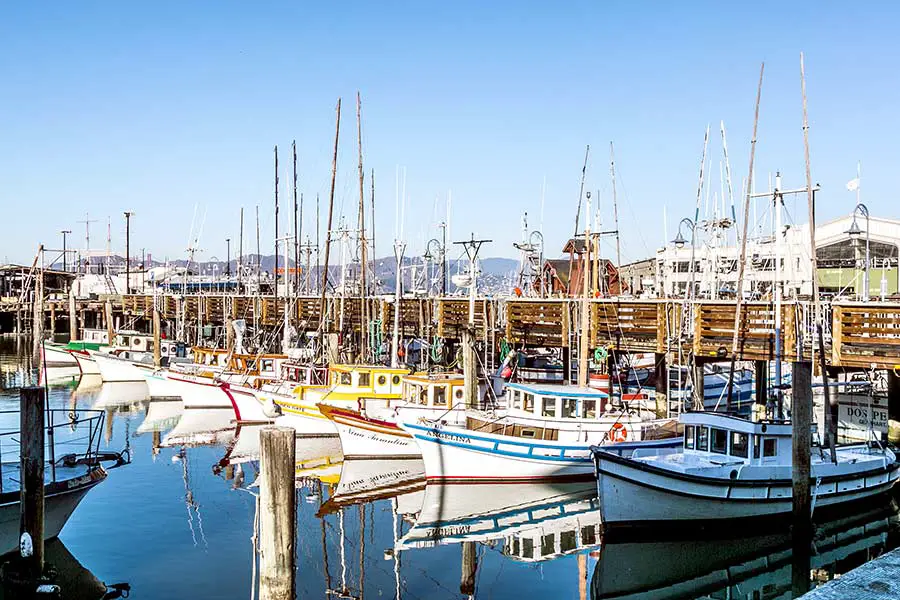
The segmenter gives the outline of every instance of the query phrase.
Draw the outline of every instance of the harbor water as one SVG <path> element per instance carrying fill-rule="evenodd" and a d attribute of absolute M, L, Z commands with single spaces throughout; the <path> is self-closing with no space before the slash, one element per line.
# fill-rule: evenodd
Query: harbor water
<path fill-rule="evenodd" d="M 787 598 L 791 598 L 791 538 L 785 529 L 650 536 L 602 539 L 595 483 L 426 486 L 420 461 L 344 461 L 337 438 L 311 438 L 297 441 L 297 598 L 306 598 Z M 77 584 L 63 591 L 65 598 L 103 598 L 107 585 L 128 584 L 131 599 L 253 599 L 257 568 L 254 549 L 258 428 L 235 428 L 231 411 L 179 411 L 175 403 L 148 399 L 144 384 L 101 385 L 99 380 L 80 376 L 76 370 L 50 373 L 49 405 L 73 412 L 100 408 L 107 416 L 100 449 L 130 452 L 131 464 L 110 472 L 108 479 L 91 491 L 73 514 L 57 542 L 48 543 L 48 560 L 81 574 Z M 831 579 L 898 545 L 900 519 L 895 501 L 889 498 L 831 522 L 819 523 L 809 563 L 813 584 Z M 3 339 L 0 343 L 0 411 L 18 408 L 18 386 L 36 383 L 37 372 L 27 355 L 31 345 Z"/>

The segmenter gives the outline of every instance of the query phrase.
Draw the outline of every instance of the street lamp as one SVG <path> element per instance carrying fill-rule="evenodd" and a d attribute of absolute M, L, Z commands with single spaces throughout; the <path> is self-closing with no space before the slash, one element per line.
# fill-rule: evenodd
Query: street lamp
<path fill-rule="evenodd" d="M 426 243 L 425 261 L 440 260 L 441 266 L 442 283 L 441 285 L 442 295 L 446 296 L 447 291 L 446 262 L 446 251 L 445 244 L 435 238 Z"/>
<path fill-rule="evenodd" d="M 61 233 L 63 237 L 62 251 L 63 269 L 64 272 L 67 272 L 67 258 L 66 253 L 67 255 L 66 244 L 66 238 L 67 234 L 71 234 L 73 232 L 70 230 L 61 230 L 60 234 Z"/>
<path fill-rule="evenodd" d="M 676 237 L 672 241 L 676 248 L 680 249 L 683 248 L 687 241 L 682 232 L 682 225 L 688 227 L 692 234 L 692 239 L 694 234 L 695 225 L 694 221 L 688 218 L 683 218 L 679 223 Z"/>
<path fill-rule="evenodd" d="M 864 275 L 862 301 L 869 302 L 869 278 L 870 256 L 870 225 L 868 208 L 863 203 L 857 203 L 853 212 L 851 226 L 845 233 L 849 235 L 854 242 L 857 243 L 858 237 L 862 232 L 857 221 L 857 214 L 862 215 L 866 221 L 866 243 L 865 252 Z"/>

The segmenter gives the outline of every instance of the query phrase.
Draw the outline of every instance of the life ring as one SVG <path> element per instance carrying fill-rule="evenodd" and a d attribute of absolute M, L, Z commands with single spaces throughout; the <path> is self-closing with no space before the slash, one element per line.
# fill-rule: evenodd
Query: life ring
<path fill-rule="evenodd" d="M 615 422 L 611 427 L 608 433 L 608 437 L 609 441 L 614 442 L 623 442 L 627 440 L 627 429 L 625 425 L 619 422 Z"/>
<path fill-rule="evenodd" d="M 606 348 L 602 347 L 598 347 L 594 353 L 594 362 L 602 362 L 606 360 L 608 356 L 608 352 Z"/>

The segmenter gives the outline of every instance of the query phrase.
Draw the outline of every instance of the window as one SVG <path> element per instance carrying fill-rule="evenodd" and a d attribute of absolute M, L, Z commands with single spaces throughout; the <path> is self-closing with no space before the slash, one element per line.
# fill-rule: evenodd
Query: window
<path fill-rule="evenodd" d="M 520 433 L 522 438 L 535 438 L 536 436 L 536 430 L 534 429 L 521 429 Z"/>
<path fill-rule="evenodd" d="M 518 390 L 513 390 L 512 395 L 512 407 L 516 409 L 521 409 L 521 392 Z"/>
<path fill-rule="evenodd" d="M 427 405 L 428 399 L 428 388 L 423 386 L 424 387 L 418 388 L 418 398 L 417 403 L 421 405 Z"/>
<path fill-rule="evenodd" d="M 541 556 L 546 556 L 555 553 L 555 534 L 547 534 L 542 536 L 541 541 Z"/>
<path fill-rule="evenodd" d="M 434 406 L 446 406 L 447 402 L 447 395 L 445 386 L 441 385 L 434 388 Z"/>
<path fill-rule="evenodd" d="M 376 380 L 378 385 L 381 386 L 385 385 L 387 381 L 387 379 L 385 375 L 379 375 Z"/>
<path fill-rule="evenodd" d="M 366 371 L 367 372 L 360 372 L 358 376 L 358 385 L 361 387 L 371 387 L 371 376 L 370 372 Z"/>
<path fill-rule="evenodd" d="M 396 385 L 400 384 L 401 379 L 399 375 L 394 375 L 392 378 L 392 385 Z"/>
<path fill-rule="evenodd" d="M 763 438 L 763 457 L 775 457 L 777 453 L 777 440 L 773 438 Z"/>
<path fill-rule="evenodd" d="M 753 436 L 753 458 L 758 459 L 760 456 L 760 436 Z"/>
<path fill-rule="evenodd" d="M 596 545 L 596 531 L 593 526 L 586 526 L 581 529 L 581 533 L 582 545 Z"/>
<path fill-rule="evenodd" d="M 266 372 L 272 372 L 274 369 L 274 361 L 271 359 L 263 359 L 261 362 L 261 371 Z"/>
<path fill-rule="evenodd" d="M 522 558 L 534 558 L 534 544 L 533 539 L 529 538 L 523 538 L 522 541 Z"/>
<path fill-rule="evenodd" d="M 577 548 L 577 533 L 574 529 L 569 531 L 560 532 L 560 552 L 568 552 Z"/>
<path fill-rule="evenodd" d="M 454 399 L 457 400 L 462 400 L 464 393 L 463 389 L 457 387 L 454 392 Z"/>
<path fill-rule="evenodd" d="M 534 395 L 526 392 L 523 396 L 524 400 L 524 405 L 523 409 L 527 412 L 533 412 L 534 408 Z"/>
<path fill-rule="evenodd" d="M 697 428 L 697 434 L 696 449 L 703 451 L 708 451 L 709 441 L 709 428 L 701 426 Z"/>
<path fill-rule="evenodd" d="M 695 426 L 688 425 L 685 427 L 684 438 L 684 449 L 694 449 L 695 445 Z"/>
<path fill-rule="evenodd" d="M 716 453 L 723 454 L 727 454 L 728 434 L 726 430 L 715 428 L 711 428 L 711 436 L 710 451 Z"/>
<path fill-rule="evenodd" d="M 578 418 L 578 401 L 573 398 L 564 398 L 562 401 L 562 418 Z"/>
<path fill-rule="evenodd" d="M 582 404 L 583 406 L 583 418 L 587 419 L 591 419 L 596 418 L 596 400 L 590 399 L 592 400 L 584 400 Z"/>
<path fill-rule="evenodd" d="M 730 454 L 736 457 L 747 458 L 749 449 L 749 438 L 748 434 L 739 432 L 731 432 L 731 445 Z"/>
<path fill-rule="evenodd" d="M 556 417 L 557 410 L 556 403 L 556 398 L 548 397 L 542 397 L 542 416 L 549 417 Z"/>
<path fill-rule="evenodd" d="M 351 385 L 351 373 L 349 372 L 341 372 L 340 375 L 340 384 L 345 385 Z"/>

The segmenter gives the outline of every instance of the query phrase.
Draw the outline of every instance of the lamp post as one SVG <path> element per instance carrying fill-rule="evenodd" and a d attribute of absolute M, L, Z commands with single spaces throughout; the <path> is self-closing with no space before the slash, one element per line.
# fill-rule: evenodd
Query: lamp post
<path fill-rule="evenodd" d="M 230 278 L 231 274 L 230 265 L 230 238 L 226 238 L 226 278 Z"/>
<path fill-rule="evenodd" d="M 442 295 L 446 296 L 447 292 L 446 253 L 446 248 L 445 243 L 435 238 L 427 241 L 426 250 L 424 257 L 427 262 L 440 260 L 442 281 L 441 286 Z M 429 293 L 431 289 L 431 282 L 429 282 Z"/>
<path fill-rule="evenodd" d="M 691 249 L 689 269 L 690 276 L 689 283 L 690 287 L 688 291 L 693 293 L 695 274 L 695 258 L 694 254 L 695 250 L 695 233 L 696 225 L 694 221 L 689 218 L 683 218 L 679 223 L 676 237 L 671 241 L 677 250 L 683 248 L 687 241 L 682 232 L 682 226 L 689 228 L 691 232 Z"/>
<path fill-rule="evenodd" d="M 71 234 L 73 232 L 70 230 L 63 230 L 59 233 L 61 233 L 63 237 L 62 251 L 63 269 L 64 272 L 67 272 L 67 261 L 66 238 L 67 234 Z"/>
<path fill-rule="evenodd" d="M 857 203 L 853 212 L 853 219 L 850 228 L 845 232 L 850 236 L 852 240 L 856 241 L 862 232 L 859 227 L 857 220 L 857 214 L 862 215 L 866 221 L 866 237 L 865 256 L 863 280 L 863 292 L 860 296 L 862 301 L 869 302 L 869 279 L 870 257 L 870 221 L 868 208 L 863 203 Z"/>

